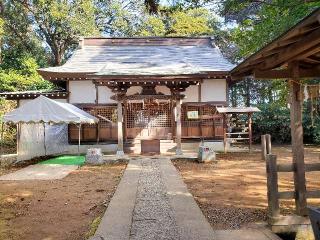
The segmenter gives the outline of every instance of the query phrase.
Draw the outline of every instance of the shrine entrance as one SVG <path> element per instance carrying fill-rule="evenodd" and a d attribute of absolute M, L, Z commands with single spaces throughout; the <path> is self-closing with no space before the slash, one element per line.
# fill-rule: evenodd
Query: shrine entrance
<path fill-rule="evenodd" d="M 127 139 L 172 139 L 174 127 L 173 110 L 173 105 L 171 100 L 147 98 L 143 100 L 136 100 L 128 101 L 126 105 L 126 128 L 125 130 Z"/>

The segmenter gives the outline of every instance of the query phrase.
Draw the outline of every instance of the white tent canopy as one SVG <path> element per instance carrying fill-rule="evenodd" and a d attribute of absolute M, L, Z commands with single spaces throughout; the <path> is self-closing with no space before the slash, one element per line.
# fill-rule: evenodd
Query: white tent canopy
<path fill-rule="evenodd" d="M 93 124 L 98 122 L 98 119 L 93 116 L 69 103 L 64 103 L 58 102 L 43 96 L 39 96 L 39 97 L 4 115 L 3 120 L 4 122 L 15 123 L 56 123 L 54 124 L 62 123 L 87 124 Z"/>
<path fill-rule="evenodd" d="M 78 108 L 71 104 L 58 102 L 43 96 L 39 96 L 39 97 L 31 101 L 4 115 L 3 119 L 3 123 L 24 124 L 34 124 L 36 126 L 29 130 L 29 135 L 40 130 L 35 128 L 41 123 L 43 126 L 43 132 L 44 154 L 47 155 L 46 138 L 46 124 L 52 125 L 65 124 L 79 124 L 79 130 L 78 153 L 79 153 L 81 134 L 81 124 L 93 124 L 98 122 L 97 118 Z M 32 142 L 29 143 L 29 148 L 33 145 Z M 27 147 L 28 151 L 32 151 Z M 34 133 L 38 136 L 40 134 Z M 21 139 L 17 139 L 18 142 Z M 28 139 L 25 141 L 30 141 Z M 32 147 L 35 148 L 36 146 Z"/>

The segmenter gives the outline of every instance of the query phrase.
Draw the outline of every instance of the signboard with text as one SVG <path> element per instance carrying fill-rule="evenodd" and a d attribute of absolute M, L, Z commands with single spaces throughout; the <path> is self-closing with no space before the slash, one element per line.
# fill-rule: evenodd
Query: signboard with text
<path fill-rule="evenodd" d="M 199 116 L 198 111 L 188 111 L 187 114 L 188 119 L 199 119 Z"/>

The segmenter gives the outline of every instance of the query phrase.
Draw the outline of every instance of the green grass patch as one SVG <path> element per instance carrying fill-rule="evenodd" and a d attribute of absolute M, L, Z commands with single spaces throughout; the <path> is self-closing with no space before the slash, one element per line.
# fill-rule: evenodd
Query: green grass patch
<path fill-rule="evenodd" d="M 83 165 L 85 161 L 85 156 L 81 155 L 80 156 L 76 155 L 62 155 L 64 156 L 60 156 L 43 161 L 38 164 L 51 164 L 68 165 Z"/>
<path fill-rule="evenodd" d="M 89 229 L 85 236 L 86 239 L 88 239 L 94 235 L 102 219 L 102 218 L 103 217 L 99 216 L 95 218 L 90 225 Z"/>

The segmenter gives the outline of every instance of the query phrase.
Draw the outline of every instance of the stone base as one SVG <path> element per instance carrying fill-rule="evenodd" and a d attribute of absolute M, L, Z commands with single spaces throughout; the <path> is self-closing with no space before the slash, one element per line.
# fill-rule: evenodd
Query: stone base
<path fill-rule="evenodd" d="M 205 146 L 199 146 L 198 159 L 199 162 L 204 163 L 212 162 L 216 160 L 216 154 L 212 148 Z"/>
<path fill-rule="evenodd" d="M 118 150 L 116 153 L 117 158 L 118 157 L 122 157 L 125 156 L 124 151 L 122 150 Z"/>
<path fill-rule="evenodd" d="M 177 156 L 182 155 L 183 155 L 183 153 L 181 149 L 177 148 L 176 151 L 176 155 L 179 155 Z"/>
<path fill-rule="evenodd" d="M 86 161 L 84 161 L 88 164 L 95 165 L 100 165 L 104 163 L 104 160 L 102 152 L 100 148 L 91 148 L 87 150 L 86 159 Z"/>

